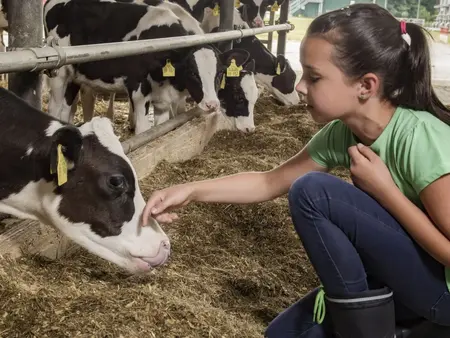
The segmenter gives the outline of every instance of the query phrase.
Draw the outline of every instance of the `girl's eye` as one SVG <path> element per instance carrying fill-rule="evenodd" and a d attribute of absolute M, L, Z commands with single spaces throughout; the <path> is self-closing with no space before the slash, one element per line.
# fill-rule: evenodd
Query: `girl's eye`
<path fill-rule="evenodd" d="M 313 83 L 317 82 L 320 78 L 321 77 L 313 76 L 309 76 L 310 81 Z"/>

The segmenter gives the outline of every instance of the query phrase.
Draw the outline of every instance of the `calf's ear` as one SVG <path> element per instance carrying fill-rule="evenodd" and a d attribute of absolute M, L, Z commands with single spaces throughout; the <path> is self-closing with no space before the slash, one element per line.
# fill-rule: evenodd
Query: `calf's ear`
<path fill-rule="evenodd" d="M 248 72 L 252 72 L 252 74 L 255 70 L 255 61 L 256 60 L 252 59 L 246 63 L 243 68 L 244 70 Z"/>
<path fill-rule="evenodd" d="M 280 71 L 280 74 L 284 73 L 286 69 L 286 58 L 282 55 L 281 54 L 276 57 L 276 66 L 275 64 L 276 69 Z"/>
<path fill-rule="evenodd" d="M 68 177 L 67 178 L 68 171 L 74 168 L 78 165 L 82 153 L 83 139 L 81 132 L 75 126 L 67 125 L 60 128 L 52 135 L 50 150 L 50 172 L 57 181 L 58 185 L 62 185 L 67 181 Z"/>
<path fill-rule="evenodd" d="M 231 59 L 235 59 L 237 67 L 238 66 L 242 65 L 248 60 L 249 56 L 249 52 L 243 49 L 234 48 L 225 52 L 220 55 L 221 62 L 227 67 L 231 64 Z"/>

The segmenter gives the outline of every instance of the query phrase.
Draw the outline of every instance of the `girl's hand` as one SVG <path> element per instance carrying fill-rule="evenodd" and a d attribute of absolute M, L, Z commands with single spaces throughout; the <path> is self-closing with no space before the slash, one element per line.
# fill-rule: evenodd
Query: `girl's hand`
<path fill-rule="evenodd" d="M 351 171 L 353 183 L 359 188 L 378 200 L 382 200 L 395 189 L 398 189 L 393 180 L 389 170 L 385 164 L 377 154 L 373 152 L 370 148 L 359 143 L 357 145 L 349 147 L 348 152 L 351 159 L 350 171 Z"/>
<path fill-rule="evenodd" d="M 171 223 L 179 217 L 176 214 L 169 211 L 187 205 L 191 200 L 192 189 L 190 185 L 186 184 L 177 185 L 153 192 L 148 201 L 144 209 L 142 217 L 142 225 L 146 225 L 151 214 L 158 222 L 165 223 Z"/>

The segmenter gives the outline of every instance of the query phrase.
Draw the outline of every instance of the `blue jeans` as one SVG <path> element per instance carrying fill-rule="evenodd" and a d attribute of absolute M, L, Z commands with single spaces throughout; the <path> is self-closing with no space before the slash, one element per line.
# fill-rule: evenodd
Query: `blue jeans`
<path fill-rule="evenodd" d="M 289 205 L 295 229 L 316 272 L 326 293 L 345 297 L 350 293 L 386 286 L 393 290 L 397 322 L 404 320 L 424 318 L 438 324 L 450 326 L 450 294 L 446 286 L 444 266 L 427 254 L 408 234 L 402 227 L 377 201 L 360 189 L 332 175 L 319 172 L 311 172 L 297 179 L 293 184 L 289 192 Z M 271 322 L 266 332 L 266 337 L 299 338 L 323 338 L 330 337 L 331 327 L 329 319 L 326 313 L 324 322 L 319 325 L 313 321 L 313 312 L 315 291 L 311 293 L 283 312 Z"/>

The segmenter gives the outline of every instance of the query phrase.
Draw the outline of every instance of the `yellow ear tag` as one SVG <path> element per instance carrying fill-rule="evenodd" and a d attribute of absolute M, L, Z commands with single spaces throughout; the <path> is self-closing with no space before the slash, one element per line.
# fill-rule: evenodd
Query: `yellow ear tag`
<path fill-rule="evenodd" d="M 279 75 L 281 74 L 281 70 L 280 63 L 278 63 L 277 66 L 276 70 L 276 74 Z"/>
<path fill-rule="evenodd" d="M 279 8 L 278 2 L 276 0 L 272 6 L 271 5 L 271 10 L 272 12 L 276 12 Z"/>
<path fill-rule="evenodd" d="M 213 10 L 213 16 L 218 16 L 220 12 L 220 8 L 218 3 L 217 2 Z"/>
<path fill-rule="evenodd" d="M 235 6 L 236 8 L 240 7 L 241 3 L 240 4 L 240 0 L 235 0 Z"/>
<path fill-rule="evenodd" d="M 226 84 L 226 78 L 225 74 L 223 74 L 220 87 L 222 89 L 224 89 Z"/>
<path fill-rule="evenodd" d="M 57 148 L 57 168 L 58 186 L 60 186 L 67 182 L 67 163 L 65 158 L 62 152 L 62 147 L 60 143 Z"/>
<path fill-rule="evenodd" d="M 166 64 L 163 68 L 163 77 L 174 77 L 175 75 L 175 69 L 172 65 L 170 60 L 168 59 L 166 60 Z"/>
<path fill-rule="evenodd" d="M 240 75 L 240 71 L 244 68 L 241 66 L 237 67 L 235 59 L 232 59 L 230 65 L 227 69 L 227 77 L 239 77 Z"/>

